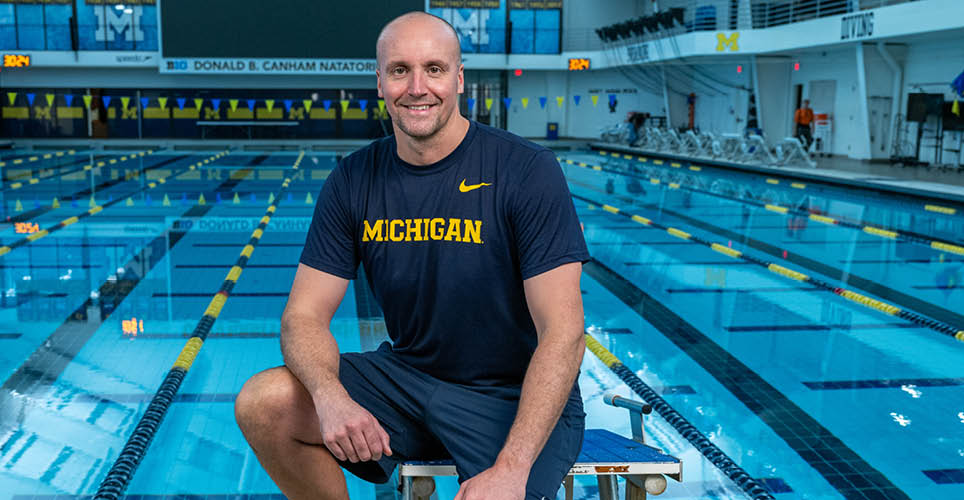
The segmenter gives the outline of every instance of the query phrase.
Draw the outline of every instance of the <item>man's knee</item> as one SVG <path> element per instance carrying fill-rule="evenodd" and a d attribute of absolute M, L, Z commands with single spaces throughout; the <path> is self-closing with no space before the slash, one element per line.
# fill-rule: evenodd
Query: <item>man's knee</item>
<path fill-rule="evenodd" d="M 303 397 L 299 392 L 304 390 L 300 383 L 287 368 L 282 366 L 263 371 L 253 376 L 244 384 L 235 401 L 235 416 L 238 424 L 246 434 L 250 431 L 261 431 L 280 430 L 284 422 L 296 412 L 296 408 Z"/>

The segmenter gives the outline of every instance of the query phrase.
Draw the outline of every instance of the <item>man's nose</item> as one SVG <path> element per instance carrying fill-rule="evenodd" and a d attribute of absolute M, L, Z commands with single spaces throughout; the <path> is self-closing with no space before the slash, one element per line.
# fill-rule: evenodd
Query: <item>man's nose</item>
<path fill-rule="evenodd" d="M 408 93 L 413 96 L 420 96 L 427 93 L 425 82 L 426 76 L 420 71 L 413 71 L 409 80 Z"/>

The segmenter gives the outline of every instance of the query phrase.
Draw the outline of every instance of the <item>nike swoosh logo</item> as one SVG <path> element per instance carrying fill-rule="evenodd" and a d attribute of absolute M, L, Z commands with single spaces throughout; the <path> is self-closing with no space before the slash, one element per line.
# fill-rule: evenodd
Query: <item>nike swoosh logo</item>
<path fill-rule="evenodd" d="M 459 187 L 460 192 L 464 193 L 480 188 L 484 186 L 491 186 L 491 183 L 482 183 L 470 185 L 466 185 L 464 178 Z"/>

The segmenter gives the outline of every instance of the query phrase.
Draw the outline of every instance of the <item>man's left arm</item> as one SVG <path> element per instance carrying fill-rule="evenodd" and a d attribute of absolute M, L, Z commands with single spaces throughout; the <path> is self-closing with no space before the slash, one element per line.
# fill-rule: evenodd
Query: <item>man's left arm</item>
<path fill-rule="evenodd" d="M 505 443 L 493 466 L 463 484 L 455 500 L 483 500 L 523 499 L 530 470 L 542 450 L 557 422 L 572 390 L 585 350 L 583 309 L 579 283 L 583 264 L 573 261 L 523 281 L 527 302 L 538 336 L 538 345 L 532 357 L 525 376 L 517 414 Z"/>

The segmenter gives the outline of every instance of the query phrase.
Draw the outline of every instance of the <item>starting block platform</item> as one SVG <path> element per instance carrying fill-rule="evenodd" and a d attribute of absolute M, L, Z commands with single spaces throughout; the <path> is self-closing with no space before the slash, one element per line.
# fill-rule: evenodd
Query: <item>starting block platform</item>
<path fill-rule="evenodd" d="M 677 458 L 666 454 L 661 450 L 643 443 L 642 414 L 651 412 L 650 405 L 614 396 L 605 397 L 608 404 L 629 409 L 634 437 L 631 439 L 604 429 L 586 429 L 580 455 L 564 479 L 565 499 L 573 500 L 573 476 L 596 476 L 601 500 L 616 500 L 617 477 L 623 477 L 627 483 L 626 500 L 645 500 L 647 493 L 657 495 L 666 490 L 666 475 L 680 482 L 682 478 L 682 462 Z M 456 468 L 452 460 L 431 461 L 408 461 L 399 466 L 400 489 L 404 500 L 424 500 L 430 498 L 435 489 L 434 476 L 457 476 Z"/>

